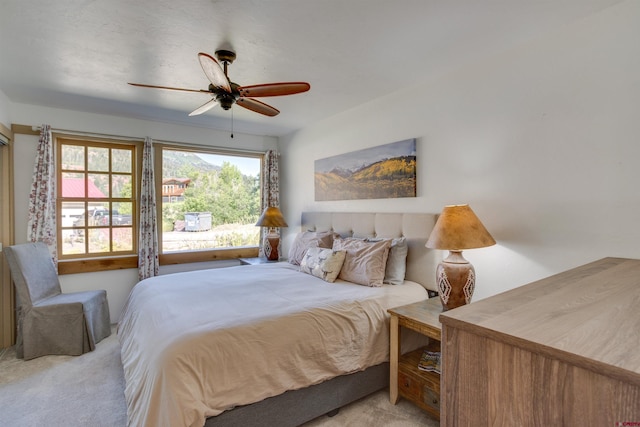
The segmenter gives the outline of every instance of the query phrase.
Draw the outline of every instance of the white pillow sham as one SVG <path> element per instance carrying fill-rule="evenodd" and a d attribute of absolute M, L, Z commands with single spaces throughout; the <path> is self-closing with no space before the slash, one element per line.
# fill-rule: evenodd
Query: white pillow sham
<path fill-rule="evenodd" d="M 386 265 L 385 274 L 383 281 L 386 284 L 398 285 L 404 282 L 406 274 L 406 260 L 408 252 L 408 248 L 405 237 L 398 238 L 389 239 L 377 238 L 368 238 L 367 241 L 376 241 L 389 240 L 391 241 L 391 245 Z"/>
<path fill-rule="evenodd" d="M 336 238 L 333 242 L 333 251 L 346 251 L 345 261 L 338 277 L 341 279 L 362 285 L 376 287 L 382 286 L 385 274 L 386 264 L 391 244 L 391 240 L 384 240 L 373 242 L 357 238 Z"/>
<path fill-rule="evenodd" d="M 308 248 L 313 247 L 328 248 L 332 248 L 334 233 L 330 231 L 322 232 L 304 231 L 306 232 L 299 232 L 296 236 L 290 248 L 288 256 L 288 262 L 294 265 L 300 265 L 301 262 Z"/>

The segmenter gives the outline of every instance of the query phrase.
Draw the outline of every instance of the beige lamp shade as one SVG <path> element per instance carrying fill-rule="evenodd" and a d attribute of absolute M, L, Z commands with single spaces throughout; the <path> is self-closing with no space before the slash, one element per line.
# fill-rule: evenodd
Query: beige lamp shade
<path fill-rule="evenodd" d="M 496 244 L 496 242 L 469 206 L 470 205 L 455 205 L 445 206 L 435 225 L 425 246 L 429 248 L 461 251 L 461 250 L 486 247 Z"/>
<path fill-rule="evenodd" d="M 288 226 L 281 212 L 278 207 L 267 207 L 263 212 L 256 224 L 256 226 L 267 227 L 288 227 Z"/>

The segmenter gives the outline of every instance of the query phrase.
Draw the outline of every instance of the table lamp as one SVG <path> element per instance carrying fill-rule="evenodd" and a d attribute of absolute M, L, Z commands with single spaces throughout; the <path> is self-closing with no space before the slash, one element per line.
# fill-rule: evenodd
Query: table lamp
<path fill-rule="evenodd" d="M 441 302 L 445 311 L 470 303 L 475 288 L 475 268 L 462 255 L 462 250 L 486 247 L 494 245 L 495 241 L 469 206 L 465 204 L 445 206 L 436 223 L 425 246 L 429 248 L 450 250 L 448 257 L 439 263 L 436 274 L 436 279 Z"/>
<path fill-rule="evenodd" d="M 284 219 L 282 214 L 278 207 L 268 207 L 263 212 L 256 224 L 256 226 L 265 227 L 269 228 L 268 232 L 264 239 L 263 246 L 263 250 L 267 259 L 270 260 L 279 260 L 279 255 L 278 250 L 280 239 L 280 235 L 275 229 L 281 227 L 289 227 Z"/>

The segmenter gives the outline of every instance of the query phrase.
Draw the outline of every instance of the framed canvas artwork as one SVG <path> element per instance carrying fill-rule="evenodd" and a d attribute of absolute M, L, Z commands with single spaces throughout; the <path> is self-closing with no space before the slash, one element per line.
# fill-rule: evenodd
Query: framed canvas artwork
<path fill-rule="evenodd" d="M 416 197 L 416 140 L 413 138 L 405 140 L 356 151 L 322 159 L 316 160 L 314 165 L 315 201 Z"/>

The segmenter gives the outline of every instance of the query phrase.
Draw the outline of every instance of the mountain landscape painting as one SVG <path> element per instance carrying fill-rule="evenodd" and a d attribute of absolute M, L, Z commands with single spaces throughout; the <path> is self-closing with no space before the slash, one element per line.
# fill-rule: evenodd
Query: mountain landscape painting
<path fill-rule="evenodd" d="M 414 138 L 317 160 L 315 162 L 314 180 L 315 184 L 315 201 L 416 197 L 416 140 Z"/>

